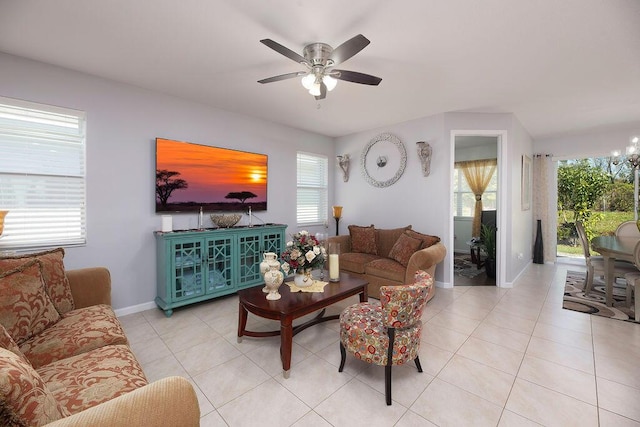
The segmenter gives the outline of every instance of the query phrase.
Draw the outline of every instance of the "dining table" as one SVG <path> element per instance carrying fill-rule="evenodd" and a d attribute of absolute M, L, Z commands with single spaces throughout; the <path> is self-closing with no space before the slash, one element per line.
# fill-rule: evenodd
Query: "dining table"
<path fill-rule="evenodd" d="M 615 260 L 619 260 L 628 261 L 634 264 L 634 252 L 636 244 L 640 241 L 640 237 L 608 235 L 595 236 L 591 241 L 591 246 L 592 250 L 602 255 L 604 261 L 605 271 L 605 289 L 606 305 L 610 307 L 613 305 L 613 285 L 615 280 L 614 271 Z"/>

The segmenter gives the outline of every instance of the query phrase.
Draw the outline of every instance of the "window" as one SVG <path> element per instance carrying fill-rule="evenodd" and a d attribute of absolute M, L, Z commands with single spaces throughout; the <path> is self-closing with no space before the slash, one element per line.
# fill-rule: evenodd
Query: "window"
<path fill-rule="evenodd" d="M 297 225 L 305 225 L 324 224 L 328 218 L 328 161 L 326 156 L 322 156 L 298 152 L 297 157 Z"/>
<path fill-rule="evenodd" d="M 37 248 L 86 244 L 85 169 L 85 113 L 78 111 L 0 97 L 0 209 L 9 210 L 0 244 L 0 248 Z"/>
<path fill-rule="evenodd" d="M 462 217 L 469 217 L 473 219 L 475 207 L 475 197 L 468 184 L 461 169 L 455 167 L 454 172 L 454 210 L 455 216 Z M 490 182 L 482 196 L 483 210 L 496 210 L 497 186 L 497 173 L 493 173 Z"/>

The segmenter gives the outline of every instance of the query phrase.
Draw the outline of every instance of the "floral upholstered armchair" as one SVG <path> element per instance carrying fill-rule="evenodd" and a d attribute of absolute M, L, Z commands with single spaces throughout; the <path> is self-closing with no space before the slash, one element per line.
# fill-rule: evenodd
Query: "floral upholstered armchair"
<path fill-rule="evenodd" d="M 418 357 L 422 327 L 421 318 L 433 280 L 426 271 L 418 270 L 415 275 L 415 284 L 399 286 L 384 286 L 380 288 L 380 302 L 354 304 L 344 309 L 340 316 L 340 342 L 341 360 L 339 372 L 343 371 L 347 351 L 357 358 L 368 363 L 385 366 L 385 395 L 387 405 L 391 405 L 391 366 L 401 365 L 413 359 L 419 372 L 423 372 Z"/>

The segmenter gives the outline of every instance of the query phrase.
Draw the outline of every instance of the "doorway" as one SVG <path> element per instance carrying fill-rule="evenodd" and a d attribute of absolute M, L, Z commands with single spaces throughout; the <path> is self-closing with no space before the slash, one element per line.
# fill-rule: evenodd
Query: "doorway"
<path fill-rule="evenodd" d="M 499 262 L 501 250 L 499 226 L 500 215 L 499 211 L 500 201 L 500 147 L 503 136 L 502 132 L 468 131 L 452 131 L 453 148 L 452 181 L 452 232 L 453 252 L 450 275 L 452 286 L 491 285 L 499 284 L 500 272 Z M 482 212 L 480 218 L 485 223 L 488 219 L 496 230 L 496 257 L 495 264 L 487 263 L 483 244 L 479 244 L 480 236 L 477 228 L 473 230 L 473 221 L 476 204 L 476 196 L 465 176 L 464 168 L 468 172 L 471 164 L 475 173 L 485 174 L 487 184 L 482 196 Z"/>

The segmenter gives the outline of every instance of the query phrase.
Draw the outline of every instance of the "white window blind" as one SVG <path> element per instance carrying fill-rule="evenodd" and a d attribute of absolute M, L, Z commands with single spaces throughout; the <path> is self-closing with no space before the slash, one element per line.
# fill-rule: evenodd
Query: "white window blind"
<path fill-rule="evenodd" d="M 323 224 L 327 221 L 328 215 L 328 161 L 326 156 L 322 156 L 298 152 L 297 155 L 297 224 L 302 225 Z"/>
<path fill-rule="evenodd" d="M 0 248 L 37 248 L 86 244 L 85 167 L 85 113 L 78 111 L 0 97 L 0 210 L 9 210 L 5 220 L 4 231 L 0 239 Z"/>

